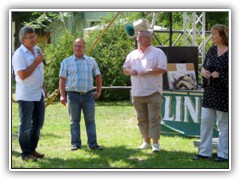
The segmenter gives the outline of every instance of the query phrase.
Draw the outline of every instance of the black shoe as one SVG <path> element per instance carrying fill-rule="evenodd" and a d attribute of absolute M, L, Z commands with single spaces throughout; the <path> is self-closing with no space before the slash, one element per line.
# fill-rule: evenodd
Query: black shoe
<path fill-rule="evenodd" d="M 92 150 L 103 150 L 103 147 L 99 146 L 94 146 L 96 147 L 88 147 Z"/>
<path fill-rule="evenodd" d="M 71 151 L 74 151 L 80 149 L 82 147 L 76 146 L 72 146 Z"/>
<path fill-rule="evenodd" d="M 218 157 L 213 160 L 216 162 L 228 162 L 228 159 L 223 158 L 219 157 Z"/>
<path fill-rule="evenodd" d="M 37 161 L 37 158 L 35 157 L 31 154 L 27 156 L 22 156 L 22 160 L 25 161 L 35 161 L 33 162 Z"/>
<path fill-rule="evenodd" d="M 211 157 L 199 155 L 197 155 L 192 159 L 195 160 L 208 159 Z"/>
<path fill-rule="evenodd" d="M 41 154 L 36 151 L 33 151 L 32 154 L 35 158 L 43 158 L 44 156 L 44 154 Z"/>

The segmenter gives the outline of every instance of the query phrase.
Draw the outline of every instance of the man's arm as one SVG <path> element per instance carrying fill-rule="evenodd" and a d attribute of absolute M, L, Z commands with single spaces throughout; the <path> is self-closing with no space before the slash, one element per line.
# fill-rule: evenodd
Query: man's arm
<path fill-rule="evenodd" d="M 130 76 L 133 75 L 131 76 L 138 75 L 138 72 L 136 70 L 132 70 L 129 68 L 125 68 L 124 67 L 123 72 L 126 76 Z"/>
<path fill-rule="evenodd" d="M 60 102 L 65 106 L 67 103 L 67 98 L 65 90 L 66 83 L 67 79 L 63 77 L 60 77 L 59 84 L 60 98 Z"/>
<path fill-rule="evenodd" d="M 47 96 L 47 91 L 45 85 L 43 83 L 42 88 L 44 92 L 45 96 L 46 98 Z"/>
<path fill-rule="evenodd" d="M 150 74 L 157 75 L 158 74 L 162 74 L 168 71 L 164 70 L 166 69 L 162 69 L 160 68 L 157 67 L 153 68 L 151 71 L 150 69 Z"/>
<path fill-rule="evenodd" d="M 102 88 L 102 76 L 101 75 L 97 75 L 96 78 L 96 91 L 94 95 L 95 99 L 98 99 L 100 97 Z"/>
<path fill-rule="evenodd" d="M 149 75 L 156 75 L 165 73 L 167 71 L 165 69 L 161 69 L 161 68 L 156 67 L 152 69 L 148 69 L 140 72 L 139 73 L 140 76 Z"/>
<path fill-rule="evenodd" d="M 44 60 L 44 56 L 41 54 L 39 54 L 36 58 L 32 65 L 31 65 L 24 70 L 20 70 L 17 72 L 19 77 L 20 77 L 21 80 L 23 80 L 30 76 L 39 64 Z"/>

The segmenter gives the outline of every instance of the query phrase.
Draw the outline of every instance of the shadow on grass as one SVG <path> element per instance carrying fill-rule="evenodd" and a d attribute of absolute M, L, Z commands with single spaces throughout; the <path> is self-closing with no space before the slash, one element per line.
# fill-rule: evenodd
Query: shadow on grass
<path fill-rule="evenodd" d="M 62 138 L 62 136 L 57 135 L 53 133 L 41 133 L 41 138 L 47 137 L 56 138 Z M 14 133 L 13 132 L 11 137 L 13 142 L 15 138 L 16 139 L 17 139 L 18 142 L 18 132 Z"/>
<path fill-rule="evenodd" d="M 96 101 L 96 106 L 132 106 L 132 104 L 130 100 L 128 101 L 119 101 L 113 102 L 115 101 L 111 102 L 99 101 Z"/>
<path fill-rule="evenodd" d="M 229 169 L 229 163 L 216 163 L 211 160 L 202 160 L 196 161 L 192 160 L 194 154 L 180 151 L 168 151 L 162 150 L 158 153 L 152 153 L 151 149 L 143 150 L 129 149 L 124 146 L 117 146 L 115 147 L 105 147 L 103 151 L 90 150 L 85 147 L 79 150 L 72 152 L 67 150 L 64 157 L 49 157 L 46 152 L 46 157 L 40 160 L 36 163 L 36 167 L 31 167 L 31 169 L 94 169 L 146 169 L 185 169 Z M 19 152 L 12 151 L 12 157 L 19 157 Z M 12 169 L 22 169 L 22 167 L 12 167 Z M 27 168 L 27 163 L 25 168 Z M 84 156 L 82 155 L 84 152 Z"/>

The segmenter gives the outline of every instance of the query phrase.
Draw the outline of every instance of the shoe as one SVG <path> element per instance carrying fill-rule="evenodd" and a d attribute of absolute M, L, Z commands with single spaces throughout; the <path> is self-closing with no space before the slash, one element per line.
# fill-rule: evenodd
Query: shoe
<path fill-rule="evenodd" d="M 27 156 L 22 156 L 22 160 L 25 161 L 35 161 L 33 162 L 37 161 L 37 158 L 35 157 L 31 154 Z"/>
<path fill-rule="evenodd" d="M 211 157 L 199 155 L 197 155 L 192 159 L 195 160 L 208 159 Z"/>
<path fill-rule="evenodd" d="M 137 149 L 147 149 L 151 147 L 152 146 L 148 143 L 144 142 L 141 146 L 137 147 Z"/>
<path fill-rule="evenodd" d="M 160 150 L 159 145 L 157 144 L 153 144 L 152 147 L 152 151 L 155 152 L 159 152 Z"/>
<path fill-rule="evenodd" d="M 72 146 L 71 151 L 75 151 L 81 148 L 82 147 L 76 146 Z"/>
<path fill-rule="evenodd" d="M 46 155 L 42 154 L 41 154 L 35 151 L 33 151 L 32 154 L 35 158 L 42 158 Z"/>
<path fill-rule="evenodd" d="M 229 160 L 224 158 L 218 157 L 213 160 L 216 162 L 227 162 Z"/>
<path fill-rule="evenodd" d="M 103 147 L 99 146 L 94 146 L 96 147 L 88 147 L 92 150 L 103 150 Z"/>

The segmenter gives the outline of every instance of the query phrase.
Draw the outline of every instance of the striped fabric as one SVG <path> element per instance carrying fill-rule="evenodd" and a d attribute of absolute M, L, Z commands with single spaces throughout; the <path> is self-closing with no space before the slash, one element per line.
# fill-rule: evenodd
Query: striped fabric
<path fill-rule="evenodd" d="M 67 79 L 65 91 L 88 92 L 94 88 L 93 84 L 94 80 L 93 78 L 101 74 L 98 65 L 95 60 L 94 58 L 90 57 L 84 55 L 83 58 L 79 59 L 74 55 L 72 55 L 62 61 L 60 70 L 59 77 L 63 77 Z"/>

